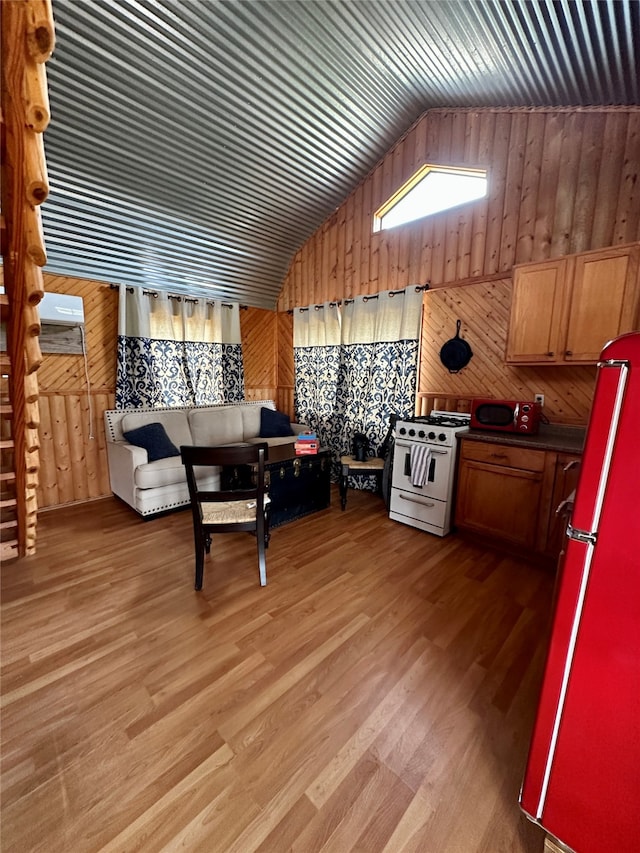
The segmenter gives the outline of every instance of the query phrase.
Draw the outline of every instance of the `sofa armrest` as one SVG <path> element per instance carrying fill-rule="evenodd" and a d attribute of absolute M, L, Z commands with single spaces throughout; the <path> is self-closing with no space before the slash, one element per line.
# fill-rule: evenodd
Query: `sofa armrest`
<path fill-rule="evenodd" d="M 305 431 L 307 431 L 311 428 L 305 424 L 300 424 L 291 422 L 291 427 L 295 436 Z"/>
<path fill-rule="evenodd" d="M 110 481 L 112 492 L 135 509 L 135 471 L 138 466 L 147 463 L 148 455 L 146 449 L 130 444 L 125 441 L 106 441 Z"/>

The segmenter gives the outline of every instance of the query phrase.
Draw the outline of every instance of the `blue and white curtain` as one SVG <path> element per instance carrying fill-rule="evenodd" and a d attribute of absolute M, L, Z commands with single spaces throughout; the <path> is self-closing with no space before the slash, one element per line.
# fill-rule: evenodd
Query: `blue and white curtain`
<path fill-rule="evenodd" d="M 142 407 L 185 406 L 240 401 L 244 399 L 244 377 L 238 305 L 199 298 L 177 297 L 161 291 L 157 292 L 121 285 L 119 297 L 118 350 L 116 389 L 116 408 Z"/>
<path fill-rule="evenodd" d="M 322 443 L 332 448 L 335 458 L 351 452 L 354 433 L 365 433 L 376 451 L 380 448 L 388 430 L 391 414 L 406 418 L 414 414 L 418 347 L 423 287 L 410 286 L 401 291 L 387 291 L 346 301 L 342 306 L 332 303 L 294 310 L 294 350 L 296 418 L 316 429 Z"/>

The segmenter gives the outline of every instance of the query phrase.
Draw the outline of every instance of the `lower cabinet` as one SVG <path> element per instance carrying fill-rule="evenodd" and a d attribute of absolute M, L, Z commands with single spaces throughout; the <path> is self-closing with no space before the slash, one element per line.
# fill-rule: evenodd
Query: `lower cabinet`
<path fill-rule="evenodd" d="M 560 550 L 566 526 L 566 518 L 563 526 L 556 520 L 555 509 L 576 485 L 570 485 L 575 467 L 568 464 L 580 458 L 550 451 L 529 449 L 489 442 L 462 439 L 459 462 L 455 525 L 460 531 L 468 531 L 524 553 L 556 558 Z"/>

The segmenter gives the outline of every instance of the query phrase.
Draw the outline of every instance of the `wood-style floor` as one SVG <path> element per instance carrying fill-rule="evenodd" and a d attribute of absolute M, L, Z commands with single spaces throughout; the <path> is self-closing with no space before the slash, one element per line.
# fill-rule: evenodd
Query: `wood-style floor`
<path fill-rule="evenodd" d="M 346 512 L 341 512 L 336 492 L 331 509 L 274 530 L 267 558 L 268 586 L 260 589 L 254 539 L 247 534 L 217 536 L 206 564 L 204 592 L 193 591 L 193 552 L 189 511 L 144 523 L 115 498 L 40 514 L 38 555 L 2 566 L 2 844 L 3 853 L 179 850 L 212 853 L 480 853 L 539 853 L 544 835 L 519 812 L 518 797 L 543 662 L 553 582 L 550 572 L 449 537 L 441 539 L 389 520 L 378 496 L 350 491 Z"/>

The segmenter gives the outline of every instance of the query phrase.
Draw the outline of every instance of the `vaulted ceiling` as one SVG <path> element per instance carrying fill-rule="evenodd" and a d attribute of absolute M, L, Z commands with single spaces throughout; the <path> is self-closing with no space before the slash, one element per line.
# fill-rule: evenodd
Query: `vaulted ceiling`
<path fill-rule="evenodd" d="M 272 309 L 293 254 L 425 110 L 446 106 L 576 106 L 638 103 L 640 4 L 634 0 L 510 2 L 485 0 L 130 0 L 53 0 L 58 47 L 47 65 L 53 119 L 44 137 L 52 192 L 42 209 L 49 259 L 46 271 L 229 299 Z"/>

